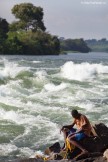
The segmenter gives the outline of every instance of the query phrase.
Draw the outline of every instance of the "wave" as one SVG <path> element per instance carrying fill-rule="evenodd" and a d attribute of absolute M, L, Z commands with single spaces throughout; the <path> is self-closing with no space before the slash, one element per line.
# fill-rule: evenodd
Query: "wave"
<path fill-rule="evenodd" d="M 93 79 L 97 76 L 96 75 L 108 73 L 108 66 L 105 66 L 101 64 L 94 64 L 86 63 L 76 64 L 71 61 L 70 62 L 66 62 L 61 68 L 61 76 L 64 78 L 71 80 L 85 81 L 86 80 Z"/>
<path fill-rule="evenodd" d="M 47 84 L 44 86 L 45 90 L 52 92 L 57 91 L 59 91 L 64 89 L 68 86 L 66 85 L 68 84 L 62 83 L 59 85 L 57 85 L 57 86 L 52 83 L 48 83 L 50 84 Z"/>
<path fill-rule="evenodd" d="M 17 63 L 9 62 L 7 60 L 5 61 L 4 62 L 4 68 L 3 66 L 0 70 L 0 79 L 3 80 L 7 78 L 14 78 L 19 74 L 22 72 L 28 71 L 31 69 L 28 67 L 22 67 L 18 66 L 18 64 Z"/>
<path fill-rule="evenodd" d="M 13 152 L 18 150 L 18 149 L 15 145 L 11 144 L 0 144 L 0 156 L 5 156 L 12 153 Z"/>
<path fill-rule="evenodd" d="M 42 61 L 33 61 L 33 63 L 42 63 Z"/>
<path fill-rule="evenodd" d="M 48 75 L 46 71 L 44 70 L 40 70 L 42 71 L 38 71 L 34 73 L 34 75 L 38 81 L 42 81 L 46 80 L 47 75 Z"/>

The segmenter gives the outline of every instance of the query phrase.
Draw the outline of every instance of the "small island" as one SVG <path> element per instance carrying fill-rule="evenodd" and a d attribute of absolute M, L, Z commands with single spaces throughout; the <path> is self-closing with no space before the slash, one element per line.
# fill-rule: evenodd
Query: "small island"
<path fill-rule="evenodd" d="M 44 24 L 43 17 L 44 15 L 43 8 L 34 6 L 33 4 L 29 3 L 22 3 L 14 6 L 11 10 L 16 19 L 17 20 L 11 23 L 8 23 L 6 19 L 0 18 L 0 54 L 3 55 L 52 55 L 59 55 L 60 53 L 64 53 L 64 51 L 70 51 L 86 53 L 91 51 L 91 50 L 83 39 L 63 39 L 63 40 L 54 35 L 52 35 L 46 31 L 46 28 Z"/>

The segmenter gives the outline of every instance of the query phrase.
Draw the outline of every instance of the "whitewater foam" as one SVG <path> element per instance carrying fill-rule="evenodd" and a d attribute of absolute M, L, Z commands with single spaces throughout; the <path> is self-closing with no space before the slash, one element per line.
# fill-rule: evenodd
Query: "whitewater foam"
<path fill-rule="evenodd" d="M 87 63 L 75 64 L 74 62 L 70 61 L 71 62 L 66 62 L 61 68 L 61 76 L 70 80 L 76 80 L 81 81 L 94 79 L 97 76 L 95 75 L 106 73 L 108 73 L 108 66 L 105 66 L 101 64 L 93 64 Z"/>
<path fill-rule="evenodd" d="M 1 68 L 0 71 L 0 79 L 2 80 L 6 78 L 10 78 L 8 77 L 13 78 L 14 78 L 21 72 L 25 71 L 29 71 L 31 69 L 28 67 L 21 67 L 17 65 L 19 64 L 12 62 L 8 62 L 7 59 L 4 63 L 4 68 Z"/>
<path fill-rule="evenodd" d="M 68 60 L 72 60 L 72 56 L 65 55 L 60 60 L 57 58 L 48 56 L 49 60 L 41 58 L 36 56 L 34 60 L 31 55 L 22 60 L 23 59 L 18 56 L 14 58 L 7 55 L 8 60 L 3 60 L 0 63 L 0 78 L 0 110 L 1 134 L 0 139 L 2 143 L 0 146 L 0 155 L 7 156 L 31 156 L 35 154 L 34 150 L 40 150 L 40 155 L 45 147 L 49 146 L 57 141 L 63 142 L 63 134 L 60 134 L 60 129 L 63 125 L 72 123 L 71 113 L 70 115 L 71 110 L 75 108 L 86 115 L 92 122 L 96 121 L 103 122 L 108 125 L 107 117 L 108 103 L 108 67 L 107 62 L 100 63 L 90 63 L 86 62 L 80 63 L 82 61 L 76 60 L 77 64 L 71 61 L 65 62 Z M 11 143 L 3 143 L 3 140 L 9 142 Z M 7 129 L 9 124 L 9 128 L 13 129 Z M 18 61 L 16 58 L 18 57 Z"/>
<path fill-rule="evenodd" d="M 0 156 L 6 156 L 12 153 L 13 152 L 18 150 L 18 149 L 15 145 L 9 144 L 0 144 Z"/>
<path fill-rule="evenodd" d="M 67 88 L 67 84 L 63 83 L 62 83 L 59 85 L 55 85 L 52 83 L 48 83 L 50 84 L 47 84 L 44 86 L 45 90 L 52 92 L 55 91 L 59 91 L 64 89 Z"/>

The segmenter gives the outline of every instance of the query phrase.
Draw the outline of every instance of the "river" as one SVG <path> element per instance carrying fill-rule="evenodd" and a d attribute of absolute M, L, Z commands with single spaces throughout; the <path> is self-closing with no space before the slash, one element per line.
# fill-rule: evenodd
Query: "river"
<path fill-rule="evenodd" d="M 15 159 L 21 157 L 31 157 L 38 153 L 42 153 L 46 147 L 52 144 L 57 141 L 60 141 L 61 145 L 63 142 L 63 136 L 60 132 L 60 129 L 64 124 L 68 124 L 72 122 L 72 118 L 70 113 L 72 109 L 76 109 L 85 114 L 93 124 L 95 123 L 104 122 L 108 127 L 108 53 L 92 53 L 85 54 L 79 53 L 70 53 L 66 55 L 54 56 L 5 56 L 1 55 L 0 58 L 0 160 L 9 159 Z"/>

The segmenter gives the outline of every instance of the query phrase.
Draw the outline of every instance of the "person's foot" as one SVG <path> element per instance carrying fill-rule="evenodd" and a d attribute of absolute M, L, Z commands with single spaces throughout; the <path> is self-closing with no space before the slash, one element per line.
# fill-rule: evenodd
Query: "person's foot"
<path fill-rule="evenodd" d="M 83 151 L 82 149 L 82 154 L 89 154 L 89 152 L 88 151 L 84 149 Z"/>
<path fill-rule="evenodd" d="M 76 160 L 80 157 L 84 155 L 88 155 L 90 153 L 86 150 L 84 150 L 74 158 L 72 159 L 75 160 Z"/>
<path fill-rule="evenodd" d="M 66 147 L 65 147 L 60 150 L 62 151 L 66 151 Z"/>

